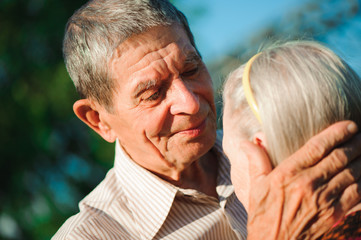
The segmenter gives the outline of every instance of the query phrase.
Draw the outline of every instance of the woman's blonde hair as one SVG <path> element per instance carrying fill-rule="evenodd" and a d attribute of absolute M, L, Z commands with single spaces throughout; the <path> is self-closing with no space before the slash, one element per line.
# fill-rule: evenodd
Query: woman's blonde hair
<path fill-rule="evenodd" d="M 267 150 L 274 166 L 293 153 L 303 145 L 309 139 L 330 125 L 341 120 L 354 120 L 359 126 L 361 122 L 361 81 L 358 75 L 352 70 L 350 66 L 337 56 L 334 52 L 318 43 L 311 41 L 292 41 L 265 49 L 256 59 L 251 66 L 250 73 L 250 85 L 259 109 L 259 113 L 262 124 L 260 124 L 252 112 L 245 98 L 242 83 L 243 65 L 230 74 L 225 84 L 224 95 L 231 107 L 236 128 L 251 139 L 256 131 L 264 131 L 267 142 Z"/>

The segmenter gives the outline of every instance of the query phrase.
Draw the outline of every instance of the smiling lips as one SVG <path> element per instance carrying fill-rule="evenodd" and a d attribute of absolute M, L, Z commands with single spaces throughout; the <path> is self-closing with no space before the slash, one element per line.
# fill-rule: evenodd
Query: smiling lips
<path fill-rule="evenodd" d="M 204 131 L 206 127 L 206 119 L 204 120 L 199 124 L 201 125 L 196 126 L 196 127 L 185 130 L 180 131 L 177 133 L 182 134 L 183 134 L 187 135 L 191 137 L 196 137 L 202 134 Z"/>

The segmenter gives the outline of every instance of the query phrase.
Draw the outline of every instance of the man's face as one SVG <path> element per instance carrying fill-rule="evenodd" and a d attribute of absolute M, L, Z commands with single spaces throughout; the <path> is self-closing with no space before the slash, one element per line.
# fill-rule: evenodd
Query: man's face
<path fill-rule="evenodd" d="M 113 100 L 114 113 L 103 112 L 101 115 L 115 133 L 125 151 L 129 154 L 132 159 L 140 165 L 152 171 L 166 175 L 170 168 L 182 170 L 186 168 L 193 162 L 209 151 L 215 142 L 216 132 L 216 115 L 211 78 L 204 64 L 189 40 L 183 28 L 177 25 L 173 25 L 169 27 L 155 27 L 144 33 L 130 37 L 118 47 L 109 65 L 115 85 Z"/>

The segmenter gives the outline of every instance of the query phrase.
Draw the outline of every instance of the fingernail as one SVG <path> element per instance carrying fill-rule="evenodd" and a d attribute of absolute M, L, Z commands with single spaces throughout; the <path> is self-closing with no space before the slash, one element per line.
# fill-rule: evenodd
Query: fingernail
<path fill-rule="evenodd" d="M 351 133 L 356 133 L 358 130 L 357 125 L 353 122 L 351 123 L 347 126 L 347 130 Z"/>

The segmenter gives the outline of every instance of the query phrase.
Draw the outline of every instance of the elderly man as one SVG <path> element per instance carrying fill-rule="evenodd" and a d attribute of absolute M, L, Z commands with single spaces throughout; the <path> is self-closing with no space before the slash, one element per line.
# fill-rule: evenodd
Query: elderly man
<path fill-rule="evenodd" d="M 108 142 L 116 142 L 116 153 L 114 166 L 103 181 L 80 204 L 80 212 L 66 221 L 53 239 L 247 239 L 247 213 L 236 197 L 230 179 L 230 166 L 221 149 L 220 138 L 216 136 L 216 115 L 211 78 L 195 46 L 193 38 L 184 15 L 166 0 L 94 0 L 87 3 L 71 17 L 67 25 L 64 43 L 64 56 L 68 71 L 81 97 L 74 105 L 76 115 Z M 291 186 L 299 186 L 301 182 L 297 176 L 304 175 L 311 161 L 315 163 L 325 157 L 323 166 L 312 170 L 322 172 L 328 165 L 324 153 L 339 143 L 351 137 L 356 131 L 355 125 L 349 132 L 344 124 L 340 124 L 317 138 L 319 145 L 309 144 L 296 155 L 300 161 L 291 161 L 292 173 L 283 170 L 267 177 L 286 180 L 291 175 L 295 176 Z M 259 211 L 248 227 L 253 231 L 265 231 L 269 228 L 281 232 L 300 223 L 293 222 L 294 212 L 278 208 L 285 198 L 300 192 L 300 189 L 288 190 L 279 196 L 263 194 L 270 197 L 259 201 L 260 209 L 273 208 L 273 212 Z M 318 177 L 309 177 L 306 194 L 297 194 L 296 200 L 305 202 L 296 213 L 308 210 L 319 192 L 332 192 L 337 188 L 355 185 L 355 179 L 341 180 L 336 178 L 334 187 L 325 188 L 330 178 L 320 182 Z M 320 209 L 330 209 L 330 224 L 349 209 L 360 197 L 354 189 L 344 194 L 349 203 L 330 197 L 317 203 Z M 361 153 L 354 151 L 346 157 L 342 147 L 334 158 L 343 162 L 337 166 L 330 166 L 334 174 L 350 170 L 345 168 L 346 164 Z M 311 224 L 319 222 L 320 214 L 316 207 L 303 222 Z M 286 221 L 274 222 L 274 211 L 283 214 Z M 309 226 L 289 237 L 295 237 L 313 230 Z M 263 160 L 263 156 L 253 155 L 254 161 Z M 334 212 L 331 204 L 343 207 Z M 350 147 L 359 146 L 358 141 Z"/>

